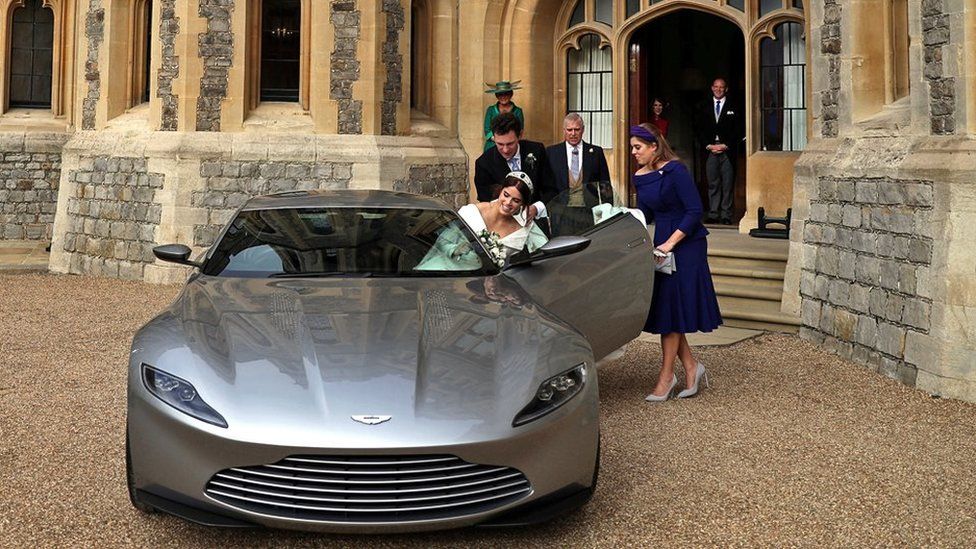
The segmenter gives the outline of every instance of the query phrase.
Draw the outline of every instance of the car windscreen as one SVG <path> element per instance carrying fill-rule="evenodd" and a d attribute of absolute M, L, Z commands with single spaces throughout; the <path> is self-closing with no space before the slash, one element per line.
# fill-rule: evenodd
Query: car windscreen
<path fill-rule="evenodd" d="M 204 275 L 255 278 L 353 276 L 369 277 L 392 276 L 474 276 L 497 273 L 497 269 L 477 239 L 453 211 L 394 208 L 343 208 L 297 208 L 241 211 L 232 221 L 202 268 Z"/>

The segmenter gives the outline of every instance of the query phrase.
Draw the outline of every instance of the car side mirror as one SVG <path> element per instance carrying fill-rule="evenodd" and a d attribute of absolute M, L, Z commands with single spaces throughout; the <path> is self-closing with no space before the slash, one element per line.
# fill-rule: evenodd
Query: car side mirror
<path fill-rule="evenodd" d="M 530 264 L 534 262 L 576 253 L 585 249 L 590 245 L 590 239 L 579 236 L 560 236 L 552 239 L 534 252 L 530 253 L 523 252 L 512 256 L 507 267 L 512 267 Z"/>
<path fill-rule="evenodd" d="M 200 263 L 190 261 L 189 257 L 192 251 L 188 246 L 181 244 L 167 244 L 154 247 L 153 254 L 159 259 L 163 261 L 196 267 L 200 267 Z"/>

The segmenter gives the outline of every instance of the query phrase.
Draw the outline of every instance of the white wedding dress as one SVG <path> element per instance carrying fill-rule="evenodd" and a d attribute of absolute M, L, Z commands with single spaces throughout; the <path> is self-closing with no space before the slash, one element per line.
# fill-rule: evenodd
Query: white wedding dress
<path fill-rule="evenodd" d="M 499 239 L 499 243 L 503 246 L 504 255 L 506 259 L 511 255 L 524 249 L 533 252 L 546 243 L 548 239 L 539 227 L 533 223 L 526 224 L 516 215 L 515 219 L 523 226 L 515 231 Z M 458 213 L 477 236 L 483 231 L 487 230 L 487 226 L 476 204 L 468 204 L 459 209 Z"/>

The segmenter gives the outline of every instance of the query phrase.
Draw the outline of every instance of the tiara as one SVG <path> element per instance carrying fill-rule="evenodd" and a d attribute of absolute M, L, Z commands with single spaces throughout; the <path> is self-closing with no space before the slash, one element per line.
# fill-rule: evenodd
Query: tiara
<path fill-rule="evenodd" d="M 512 171 L 507 174 L 505 178 L 513 177 L 518 179 L 522 181 L 529 189 L 530 193 L 534 193 L 534 186 L 530 177 L 525 172 L 519 171 Z"/>

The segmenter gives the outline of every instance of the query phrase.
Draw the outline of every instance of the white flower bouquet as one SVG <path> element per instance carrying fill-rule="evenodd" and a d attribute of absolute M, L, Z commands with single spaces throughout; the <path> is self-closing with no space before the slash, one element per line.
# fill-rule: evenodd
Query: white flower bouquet
<path fill-rule="evenodd" d="M 493 260 L 500 268 L 504 266 L 505 260 L 505 256 L 503 248 L 500 242 L 500 237 L 497 233 L 484 229 L 478 235 L 482 244 Z"/>

